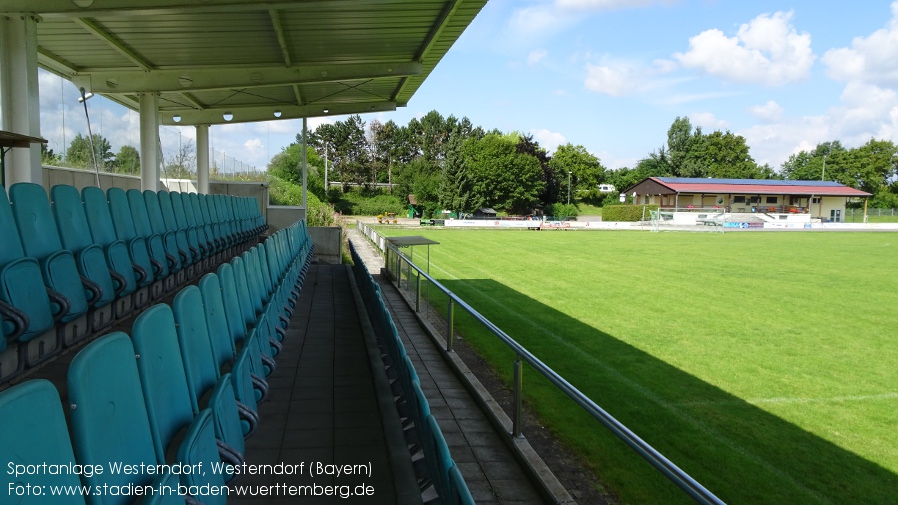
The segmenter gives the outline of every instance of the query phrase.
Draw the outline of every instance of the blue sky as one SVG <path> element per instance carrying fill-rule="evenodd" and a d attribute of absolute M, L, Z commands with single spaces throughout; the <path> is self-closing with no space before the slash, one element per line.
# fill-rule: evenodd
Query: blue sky
<path fill-rule="evenodd" d="M 686 116 L 707 132 L 728 129 L 747 138 L 754 160 L 778 168 L 791 154 L 837 138 L 849 147 L 861 145 L 872 137 L 898 141 L 898 2 L 867 0 L 860 2 L 808 1 L 662 0 L 491 0 L 405 108 L 389 113 L 362 116 L 364 120 L 394 120 L 401 125 L 434 109 L 445 115 L 466 116 L 484 128 L 531 133 L 550 151 L 562 143 L 582 144 L 611 168 L 632 165 L 665 142 L 667 129 L 677 116 Z M 293 140 L 301 125 L 297 120 L 212 127 L 212 144 L 216 150 L 259 167 Z M 59 112 L 65 103 L 67 143 L 85 125 L 73 85 L 41 72 L 42 132 L 56 151 L 63 140 Z M 108 137 L 116 151 L 122 143 L 138 144 L 137 114 L 101 100 L 90 100 L 92 127 Z M 194 135 L 192 128 L 165 128 L 162 133 L 163 150 L 170 151 Z M 311 127 L 335 118 L 312 118 Z"/>

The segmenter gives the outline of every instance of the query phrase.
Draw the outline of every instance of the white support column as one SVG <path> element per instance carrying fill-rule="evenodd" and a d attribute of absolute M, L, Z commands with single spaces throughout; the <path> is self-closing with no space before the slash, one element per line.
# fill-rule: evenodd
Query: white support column
<path fill-rule="evenodd" d="M 159 180 L 158 131 L 158 96 L 153 93 L 145 92 L 140 94 L 140 151 L 141 173 L 141 190 L 159 190 Z"/>
<path fill-rule="evenodd" d="M 201 194 L 209 194 L 209 175 L 210 171 L 209 156 L 209 125 L 196 125 L 196 145 L 197 167 L 197 191 Z"/>
<path fill-rule="evenodd" d="M 40 115 L 36 19 L 29 16 L 14 16 L 7 18 L 0 17 L 0 113 L 3 130 L 40 138 Z M 6 186 L 19 182 L 27 182 L 42 183 L 42 174 L 40 145 L 35 144 L 28 149 L 20 148 L 9 150 L 6 159 Z"/>
<path fill-rule="evenodd" d="M 308 133 L 307 124 L 307 118 L 303 117 L 302 144 L 302 154 L 301 158 L 302 162 L 302 207 L 308 216 L 307 197 L 307 137 Z"/>

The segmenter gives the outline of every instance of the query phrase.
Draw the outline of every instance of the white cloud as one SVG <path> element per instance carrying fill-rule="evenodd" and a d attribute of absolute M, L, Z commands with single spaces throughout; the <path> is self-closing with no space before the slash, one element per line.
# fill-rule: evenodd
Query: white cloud
<path fill-rule="evenodd" d="M 528 56 L 527 61 L 528 65 L 535 65 L 548 56 L 548 51 L 544 49 L 539 49 L 531 52 Z"/>
<path fill-rule="evenodd" d="M 783 107 L 779 105 L 776 101 L 770 100 L 766 104 L 753 106 L 749 108 L 750 112 L 760 119 L 770 122 L 779 120 L 782 118 L 784 111 Z"/>
<path fill-rule="evenodd" d="M 827 51 L 821 59 L 827 68 L 827 74 L 834 79 L 845 81 L 861 81 L 886 86 L 898 86 L 898 1 L 891 4 L 892 18 L 885 28 L 878 30 L 866 37 L 856 37 L 848 48 L 838 48 Z"/>
<path fill-rule="evenodd" d="M 642 64 L 623 61 L 607 61 L 597 65 L 587 63 L 585 67 L 586 75 L 584 86 L 591 91 L 617 97 L 623 96 L 656 87 L 659 83 L 656 79 L 661 75 L 668 73 L 674 70 L 677 66 L 674 62 L 667 60 L 656 60 L 651 67 Z"/>
<path fill-rule="evenodd" d="M 701 112 L 689 114 L 689 118 L 693 125 L 697 127 L 701 127 L 702 129 L 715 131 L 718 130 L 725 130 L 729 128 L 730 124 L 726 120 L 718 119 L 712 112 Z"/>
<path fill-rule="evenodd" d="M 554 152 L 558 146 L 565 144 L 567 141 L 565 137 L 560 133 L 550 131 L 546 129 L 539 129 L 537 130 L 530 130 L 530 133 L 539 144 L 549 152 Z"/>
<path fill-rule="evenodd" d="M 709 29 L 689 39 L 690 50 L 684 53 L 675 53 L 674 57 L 686 68 L 695 68 L 730 81 L 757 83 L 769 86 L 779 86 L 806 78 L 815 59 L 811 46 L 811 36 L 807 33 L 799 34 L 791 23 L 792 13 L 777 12 L 772 15 L 764 14 L 741 26 L 735 37 L 728 37 L 719 29 Z"/>
<path fill-rule="evenodd" d="M 670 1 L 648 0 L 555 0 L 555 6 L 562 8 L 576 10 L 590 10 L 594 11 L 611 10 L 623 8 L 631 8 L 648 6 L 661 3 L 671 3 Z"/>

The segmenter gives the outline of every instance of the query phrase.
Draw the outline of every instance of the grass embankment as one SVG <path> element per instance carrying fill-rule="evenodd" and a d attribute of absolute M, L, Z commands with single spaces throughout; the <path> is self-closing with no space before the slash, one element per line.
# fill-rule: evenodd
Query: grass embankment
<path fill-rule="evenodd" d="M 898 348 L 894 341 L 898 301 L 898 235 L 890 233 L 663 233 L 606 232 L 550 233 L 441 230 L 390 230 L 391 234 L 422 234 L 441 242 L 431 248 L 431 272 L 448 287 L 721 498 L 731 504 L 894 503 L 898 492 L 898 381 Z M 533 371 L 526 368 L 524 387 L 528 402 L 556 434 L 573 446 L 625 503 L 691 503 L 687 497 Z M 506 380 L 510 380 L 513 356 L 495 338 L 475 328 L 466 317 L 458 315 L 456 321 L 469 342 L 485 356 Z"/>

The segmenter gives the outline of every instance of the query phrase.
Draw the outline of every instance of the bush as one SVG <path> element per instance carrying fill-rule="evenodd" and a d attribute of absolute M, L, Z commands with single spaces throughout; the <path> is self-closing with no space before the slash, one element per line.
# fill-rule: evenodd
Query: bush
<path fill-rule="evenodd" d="M 369 191 L 354 189 L 348 192 L 343 194 L 339 200 L 335 202 L 335 206 L 340 213 L 348 215 L 357 215 L 374 216 L 389 213 L 395 213 L 402 216 L 406 209 L 406 203 L 395 195 L 381 193 L 378 191 Z"/>
<path fill-rule="evenodd" d="M 637 222 L 642 220 L 643 216 L 648 220 L 650 217 L 650 211 L 658 211 L 659 205 L 605 205 L 603 208 L 602 217 L 603 221 L 630 222 Z"/>
<path fill-rule="evenodd" d="M 577 209 L 576 205 L 572 204 L 555 203 L 547 207 L 547 214 L 557 220 L 575 220 L 579 214 L 579 210 Z"/>

